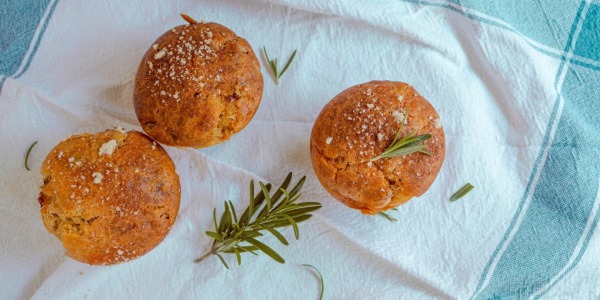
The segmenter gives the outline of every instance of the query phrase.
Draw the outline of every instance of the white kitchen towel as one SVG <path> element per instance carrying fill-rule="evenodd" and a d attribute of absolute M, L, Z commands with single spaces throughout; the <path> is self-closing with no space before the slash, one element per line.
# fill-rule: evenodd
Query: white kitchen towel
<path fill-rule="evenodd" d="M 525 298 L 594 299 L 600 298 L 600 236 L 598 232 L 600 129 L 600 3 L 595 1 L 373 0 L 252 0 L 146 1 L 0 0 L 0 225 L 0 299 L 318 299 L 320 285 L 315 273 L 301 264 L 310 264 L 320 269 L 325 281 L 325 299 L 452 299 Z M 88 266 L 66 257 L 59 241 L 44 229 L 36 200 L 42 180 L 38 170 L 46 154 L 63 138 L 75 133 L 96 132 L 117 126 L 141 131 L 132 103 L 133 83 L 140 59 L 156 38 L 174 26 L 185 24 L 179 13 L 225 25 L 250 42 L 261 61 L 266 86 L 259 111 L 249 126 L 225 143 L 202 150 L 167 148 L 181 176 L 182 194 L 180 214 L 168 237 L 155 249 L 137 260 L 109 267 Z M 397 223 L 380 217 L 363 215 L 338 203 L 320 185 L 310 164 L 309 137 L 313 122 L 325 103 L 347 87 L 373 80 L 397 80 L 411 84 L 439 111 L 446 135 L 447 153 L 441 172 L 428 192 L 391 212 Z M 240 267 L 232 254 L 224 256 L 231 269 L 227 271 L 214 256 L 196 265 L 192 261 L 210 247 L 211 240 L 203 232 L 211 229 L 213 207 L 221 211 L 224 200 L 230 200 L 240 210 L 246 207 L 250 179 L 279 184 L 290 170 L 298 178 L 308 176 L 301 200 L 322 202 L 323 208 L 300 226 L 300 240 L 294 240 L 292 228 L 283 230 L 291 245 L 283 246 L 271 235 L 262 238 L 287 260 L 281 265 L 263 254 L 244 256 Z M 275 58 L 286 59 L 297 48 L 296 58 L 277 86 L 260 52 L 264 45 Z M 450 195 L 468 181 L 476 188 L 459 201 L 449 202 Z M 24 168 L 25 151 L 37 140 L 29 158 L 31 172 Z"/>

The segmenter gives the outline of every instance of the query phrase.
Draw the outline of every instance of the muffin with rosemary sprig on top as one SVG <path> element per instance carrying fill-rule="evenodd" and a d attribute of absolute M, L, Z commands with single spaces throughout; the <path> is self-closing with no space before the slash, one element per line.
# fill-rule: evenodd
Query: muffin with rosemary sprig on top
<path fill-rule="evenodd" d="M 344 204 L 367 214 L 376 214 L 396 207 L 426 192 L 434 181 L 442 165 L 445 155 L 445 138 L 440 118 L 433 106 L 412 87 L 406 83 L 390 81 L 372 81 L 348 88 L 333 98 L 322 110 L 314 124 L 310 140 L 310 146 L 312 163 L 319 181 L 332 196 Z"/>

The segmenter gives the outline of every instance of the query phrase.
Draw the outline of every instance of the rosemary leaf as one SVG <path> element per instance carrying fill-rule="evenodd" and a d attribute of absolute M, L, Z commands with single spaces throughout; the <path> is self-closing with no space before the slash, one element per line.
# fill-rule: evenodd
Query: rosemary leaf
<path fill-rule="evenodd" d="M 250 209 L 249 215 L 251 216 L 253 214 L 254 198 L 255 197 L 254 192 L 254 182 L 252 179 L 250 182 L 250 203 L 248 209 Z"/>
<path fill-rule="evenodd" d="M 279 77 L 281 77 L 289 67 L 291 63 L 294 59 L 296 55 L 297 51 L 298 50 L 294 50 L 294 51 L 288 60 L 288 61 L 282 70 L 279 75 Z"/>
<path fill-rule="evenodd" d="M 321 300 L 323 299 L 324 291 L 324 282 L 323 277 L 319 270 L 315 267 L 309 264 L 303 264 L 300 266 L 308 267 L 312 269 L 317 273 L 320 283 L 321 286 L 319 300 Z"/>
<path fill-rule="evenodd" d="M 259 250 L 257 248 L 253 246 L 236 246 L 231 249 L 223 251 L 225 253 L 231 253 L 229 254 L 235 253 L 236 249 L 239 253 L 244 253 L 246 252 L 251 253 L 255 255 L 257 255 L 258 254 L 254 252 Z"/>
<path fill-rule="evenodd" d="M 283 235 L 273 228 L 267 225 L 262 224 L 261 227 L 266 230 L 270 232 L 272 234 L 283 244 L 287 246 L 288 245 L 289 245 L 288 241 L 283 237 Z"/>
<path fill-rule="evenodd" d="M 287 219 L 285 220 L 277 220 L 265 223 L 267 224 L 267 225 L 272 227 L 275 228 L 291 226 L 291 223 Z M 309 219 L 313 215 L 308 214 L 307 215 L 303 215 L 291 218 L 297 223 L 299 223 Z"/>
<path fill-rule="evenodd" d="M 417 152 L 424 151 L 425 151 L 425 146 L 421 144 L 418 144 L 414 145 L 405 147 L 401 147 L 392 151 L 387 151 L 383 153 L 378 157 L 382 158 L 389 158 L 406 155 Z"/>
<path fill-rule="evenodd" d="M 317 202 L 309 202 L 295 203 L 300 197 L 300 189 L 305 181 L 305 177 L 299 180 L 289 193 L 286 189 L 290 185 L 292 177 L 291 172 L 279 188 L 271 195 L 271 184 L 264 184 L 259 181 L 260 191 L 255 197 L 253 180 L 250 184 L 250 204 L 238 219 L 233 202 L 229 200 L 224 202 L 224 210 L 219 223 L 216 218 L 216 209 L 213 210 L 213 220 L 215 231 L 206 231 L 206 234 L 214 240 L 211 249 L 194 261 L 197 263 L 212 255 L 217 255 L 223 264 L 228 267 L 220 253 L 226 253 L 235 254 L 239 265 L 241 261 L 241 253 L 249 252 L 255 254 L 255 252 L 263 252 L 277 262 L 284 263 L 285 261 L 277 252 L 256 238 L 263 236 L 261 232 L 268 231 L 284 245 L 289 245 L 288 240 L 275 228 L 286 227 L 293 227 L 295 239 L 299 239 L 299 230 L 298 223 L 305 221 L 312 217 L 311 213 L 321 208 L 321 204 Z"/>
<path fill-rule="evenodd" d="M 395 222 L 398 220 L 392 217 L 388 214 L 384 212 L 379 212 L 378 215 L 380 215 L 387 219 L 387 220 L 391 222 Z"/>
<path fill-rule="evenodd" d="M 307 202 L 292 206 L 288 208 L 280 209 L 279 212 L 284 213 L 285 213 L 291 216 L 294 215 L 299 215 L 311 212 L 320 208 L 320 204 L 315 202 Z"/>
<path fill-rule="evenodd" d="M 273 62 L 272 61 L 272 66 L 275 74 L 279 74 L 278 71 L 278 58 L 275 58 Z M 277 75 L 277 79 L 279 80 L 279 75 Z"/>
<path fill-rule="evenodd" d="M 276 261 L 280 263 L 285 263 L 285 261 L 281 256 L 268 246 L 261 242 L 253 238 L 249 237 L 244 237 L 243 239 L 247 242 L 256 247 L 263 252 L 272 258 Z"/>
<path fill-rule="evenodd" d="M 217 233 L 210 231 L 205 231 L 205 234 L 212 238 L 222 242 L 223 241 L 223 237 Z"/>
<path fill-rule="evenodd" d="M 237 259 L 238 265 L 241 265 L 241 256 L 240 252 L 237 248 L 233 248 L 233 250 L 235 254 Z"/>
<path fill-rule="evenodd" d="M 264 192 L 261 188 L 261 190 L 258 195 L 254 200 L 254 203 L 255 213 L 258 212 L 258 208 L 264 203 L 266 197 Z M 270 192 L 271 186 L 272 185 L 268 184 L 266 186 L 267 194 Z"/>
<path fill-rule="evenodd" d="M 254 255 L 259 255 L 256 253 L 259 249 L 257 247 L 253 246 L 239 246 L 238 249 L 241 249 L 241 252 L 248 252 Z"/>
<path fill-rule="evenodd" d="M 215 253 L 222 263 L 228 270 L 229 268 L 229 267 L 222 256 L 220 254 L 216 253 Z"/>
<path fill-rule="evenodd" d="M 284 180 L 280 187 L 271 197 L 273 204 L 276 204 L 284 193 L 287 193 L 286 189 L 291 181 L 291 172 Z"/>
<path fill-rule="evenodd" d="M 239 224 L 243 225 L 247 224 L 249 222 L 250 216 L 252 216 L 254 212 L 254 183 L 252 179 L 250 182 L 250 194 L 249 192 L 250 198 L 249 205 L 240 218 Z"/>
<path fill-rule="evenodd" d="M 270 63 L 271 61 L 268 55 L 266 48 L 266 46 L 263 46 L 263 52 L 266 58 L 266 60 Z"/>
<path fill-rule="evenodd" d="M 286 214 L 295 220 L 296 217 L 302 216 L 314 211 L 320 208 L 321 207 L 311 207 L 307 208 L 304 208 L 291 211 Z"/>
<path fill-rule="evenodd" d="M 298 183 L 296 185 L 289 193 L 291 197 L 295 196 L 299 192 L 303 185 L 305 181 L 306 177 L 302 177 Z"/>
<path fill-rule="evenodd" d="M 219 228 L 217 224 L 216 213 L 216 207 L 213 211 L 213 219 L 215 231 L 219 232 Z"/>
<path fill-rule="evenodd" d="M 457 200 L 461 198 L 471 191 L 474 187 L 472 184 L 468 183 L 467 183 L 456 192 L 451 196 L 450 201 L 452 202 Z"/>
<path fill-rule="evenodd" d="M 31 144 L 26 153 L 24 164 L 25 168 L 29 171 L 30 169 L 28 165 L 28 162 L 30 154 L 32 149 L 38 142 L 39 141 L 36 141 Z"/>
<path fill-rule="evenodd" d="M 231 222 L 230 218 L 229 207 L 227 204 L 227 202 L 224 202 L 225 209 L 221 217 L 221 221 L 219 225 L 218 232 L 224 232 L 230 225 L 231 227 Z"/>
<path fill-rule="evenodd" d="M 251 237 L 253 238 L 263 236 L 263 234 L 256 230 L 249 230 L 249 229 L 245 231 L 240 235 L 240 238 L 244 236 Z"/>
<path fill-rule="evenodd" d="M 265 195 L 266 203 L 265 209 L 268 211 L 272 210 L 271 209 L 271 198 L 268 191 L 266 189 L 265 185 L 261 182 L 259 182 L 259 184 L 264 195 Z"/>
<path fill-rule="evenodd" d="M 296 222 L 289 216 L 284 214 L 283 216 L 287 219 L 292 226 L 294 231 L 294 234 L 297 241 L 299 238 L 299 230 Z"/>
<path fill-rule="evenodd" d="M 230 199 L 228 202 L 230 208 L 231 214 L 232 212 L 234 223 L 235 221 L 234 225 L 238 223 L 237 214 L 236 216 L 235 210 L 231 201 Z"/>
<path fill-rule="evenodd" d="M 431 137 L 431 135 L 429 134 L 424 134 L 416 136 L 415 135 L 414 137 L 415 133 L 410 134 L 411 138 L 407 139 L 402 143 L 398 143 L 402 146 L 406 147 L 420 144 Z"/>

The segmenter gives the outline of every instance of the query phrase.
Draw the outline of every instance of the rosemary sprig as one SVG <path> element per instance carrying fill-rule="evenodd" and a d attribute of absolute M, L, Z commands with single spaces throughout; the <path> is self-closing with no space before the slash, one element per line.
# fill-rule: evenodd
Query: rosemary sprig
<path fill-rule="evenodd" d="M 321 286 L 319 300 L 321 300 L 323 299 L 324 291 L 324 282 L 323 277 L 319 270 L 315 267 L 309 264 L 302 264 L 301 266 L 307 267 L 312 269 L 317 273 L 320 283 Z"/>
<path fill-rule="evenodd" d="M 472 184 L 468 183 L 465 184 L 465 185 L 461 187 L 458 191 L 453 194 L 450 199 L 451 202 L 455 201 L 461 198 L 471 191 L 474 187 Z"/>
<path fill-rule="evenodd" d="M 400 134 L 406 121 L 408 114 L 408 110 L 406 107 L 403 119 L 399 128 L 392 142 L 388 148 L 382 153 L 378 156 L 369 161 L 372 162 L 378 160 L 382 158 L 389 158 L 406 155 L 417 152 L 423 153 L 429 155 L 432 153 L 425 149 L 424 141 L 432 137 L 430 134 L 424 134 L 418 135 L 414 132 L 398 140 Z"/>
<path fill-rule="evenodd" d="M 274 77 L 276 84 L 278 84 L 281 76 L 282 76 L 289 67 L 292 62 L 296 56 L 297 50 L 294 50 L 294 51 L 288 60 L 281 72 L 278 72 L 278 58 L 271 60 L 269 57 L 265 46 L 263 46 L 263 51 L 266 59 L 270 67 Z"/>
<path fill-rule="evenodd" d="M 377 214 L 385 218 L 389 221 L 392 222 L 396 222 L 397 220 L 397 219 L 391 216 L 386 212 L 380 212 Z M 390 209 L 396 211 L 397 209 L 395 208 Z"/>
<path fill-rule="evenodd" d="M 24 164 L 25 168 L 29 171 L 30 169 L 28 165 L 28 161 L 32 148 L 39 142 L 37 141 L 36 141 L 31 144 L 26 153 Z"/>
<path fill-rule="evenodd" d="M 225 201 L 223 214 L 217 226 L 216 209 L 213 210 L 214 231 L 205 231 L 206 235 L 214 239 L 211 249 L 193 262 L 198 263 L 209 256 L 216 255 L 228 270 L 229 268 L 220 253 L 228 253 L 236 255 L 238 265 L 241 264 L 241 253 L 249 252 L 253 254 L 261 251 L 279 263 L 285 263 L 284 259 L 270 247 L 255 238 L 262 236 L 265 230 L 277 238 L 283 245 L 288 245 L 288 241 L 276 228 L 291 226 L 294 231 L 295 238 L 299 239 L 298 223 L 305 221 L 312 217 L 311 213 L 321 208 L 321 204 L 317 202 L 296 202 L 301 196 L 300 192 L 306 177 L 301 178 L 291 190 L 287 190 L 292 178 L 292 173 L 289 173 L 282 184 L 274 193 L 270 195 L 271 183 L 265 185 L 259 181 L 260 191 L 255 197 L 254 190 L 254 182 L 250 181 L 250 201 L 249 205 L 239 218 L 231 201 Z"/>

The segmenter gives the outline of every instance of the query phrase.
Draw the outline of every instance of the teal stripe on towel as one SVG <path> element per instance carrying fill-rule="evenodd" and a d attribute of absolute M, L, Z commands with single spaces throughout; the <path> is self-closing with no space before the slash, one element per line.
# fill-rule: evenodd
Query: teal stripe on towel
<path fill-rule="evenodd" d="M 26 1 L 18 0 L 12 1 L 0 0 L 0 5 L 2 8 L 0 11 L 0 27 L 3 31 L 0 35 L 0 74 L 7 76 L 13 75 L 18 69 L 22 62 L 34 36 L 37 27 L 45 12 L 50 0 L 30 0 Z"/>
<path fill-rule="evenodd" d="M 571 25 L 571 20 L 575 17 L 580 1 L 576 0 L 538 0 L 534 1 L 512 0 L 489 1 L 475 0 L 459 0 L 460 4 L 464 7 L 473 9 L 488 15 L 502 20 L 509 24 L 517 31 L 540 43 L 555 49 L 561 49 L 567 41 Z"/>
<path fill-rule="evenodd" d="M 502 19 L 502 16 L 492 11 L 493 14 L 485 17 L 472 14 L 463 10 L 462 5 L 464 0 L 450 0 L 439 2 L 433 2 L 422 0 L 401 0 L 404 1 L 420 5 L 444 8 L 468 18 L 479 22 L 485 24 L 500 28 L 535 40 L 530 31 L 520 31 L 512 26 L 515 26 L 512 24 L 506 25 L 490 18 L 491 17 Z M 545 55 L 565 61 L 566 59 L 566 52 L 558 50 L 558 48 L 549 47 L 551 49 L 544 48 L 527 40 L 525 40 L 533 49 Z M 600 60 L 596 59 L 591 59 L 591 56 L 582 56 L 589 59 L 588 61 L 582 59 L 578 57 L 571 57 L 571 63 L 575 64 L 599 71 L 600 71 Z M 484 10 L 478 9 L 480 5 L 475 5 L 471 0 L 471 7 L 463 6 L 464 7 L 476 11 L 481 14 L 485 14 Z M 447 3 L 452 3 L 461 6 L 455 7 L 450 5 Z M 534 29 L 532 33 L 536 33 Z"/>
<path fill-rule="evenodd" d="M 58 0 L 56 0 L 52 5 L 49 12 L 48 17 L 44 20 L 44 24 L 42 26 L 40 34 L 35 43 L 34 46 L 32 54 L 29 56 L 25 66 L 24 67 L 19 73 L 14 75 L 15 79 L 20 77 L 29 67 L 33 59 L 35 53 L 36 53 L 42 39 L 43 34 L 44 34 L 55 8 L 58 3 Z"/>
<path fill-rule="evenodd" d="M 598 215 L 590 216 L 598 191 L 598 180 L 600 176 L 600 142 L 598 134 L 600 130 L 600 101 L 589 101 L 593 99 L 581 94 L 565 99 L 565 107 L 555 137 L 528 210 L 517 232 L 499 261 L 487 287 L 477 297 L 481 299 L 508 297 L 525 298 L 545 286 L 565 267 L 572 269 L 585 251 L 590 238 L 595 229 Z M 565 81 L 565 89 L 581 84 L 579 74 L 571 69 Z M 574 254 L 577 258 L 573 266 L 567 266 L 567 262 Z M 589 233 L 581 237 L 588 222 L 592 224 Z M 585 241 L 580 249 L 575 249 L 581 238 Z M 600 95 L 596 92 L 593 98 L 597 99 Z"/>
<path fill-rule="evenodd" d="M 4 76 L 0 82 L 0 92 L 7 77 L 11 77 L 22 74 L 28 67 L 36 51 L 52 13 L 58 1 L 56 1 L 49 7 L 51 0 L 0 0 L 0 27 L 1 31 L 0 38 L 0 74 Z M 32 45 L 32 41 L 35 37 L 35 33 L 48 9 L 51 9 L 42 26 L 41 30 L 34 45 Z M 16 74 L 23 63 L 27 63 L 19 74 Z M 30 55 L 26 57 L 28 51 L 31 46 L 34 46 Z"/>
<path fill-rule="evenodd" d="M 600 41 L 600 5 L 592 4 L 589 9 L 584 22 L 582 30 L 575 49 L 574 54 L 596 61 L 600 61 L 600 49 L 599 45 Z"/>
<path fill-rule="evenodd" d="M 600 111 L 598 101 L 600 98 L 600 90 L 596 87 L 600 81 L 600 72 L 595 72 L 586 68 L 572 67 L 565 80 L 563 90 L 565 94 L 571 95 L 569 104 L 570 123 L 565 125 L 574 128 L 578 128 L 577 134 L 568 137 L 571 143 L 576 143 L 579 152 L 594 156 L 592 166 L 578 166 L 586 170 L 593 166 L 598 173 L 600 157 L 600 135 L 598 135 L 600 128 L 599 117 Z M 588 219 L 589 230 L 582 238 L 582 245 L 581 250 L 574 254 L 574 261 L 570 263 L 562 273 L 554 279 L 552 284 L 539 291 L 537 295 L 542 296 L 548 292 L 551 288 L 563 278 L 578 264 L 586 250 L 591 238 L 595 231 L 600 217 L 598 210 L 600 203 L 596 202 L 596 214 Z M 578 182 L 576 183 L 589 189 L 589 185 L 597 185 L 599 180 L 598 175 L 594 178 L 590 178 L 590 182 Z M 577 198 L 572 197 L 571 201 L 573 205 L 582 205 L 587 199 L 579 203 Z M 583 30 L 591 30 L 589 27 L 584 26 Z M 593 45 L 590 43 L 584 43 L 582 44 Z M 586 17 L 586 22 L 589 15 L 589 13 Z M 593 30 L 600 30 L 597 27 Z"/>
<path fill-rule="evenodd" d="M 598 215 L 592 215 L 598 191 L 598 179 L 600 175 L 600 140 L 597 133 L 600 129 L 600 110 L 599 93 L 590 87 L 600 79 L 600 73 L 571 66 L 563 84 L 564 109 L 545 163 L 528 209 L 519 228 L 499 260 L 487 286 L 477 295 L 477 299 L 504 298 L 527 298 L 535 293 L 544 294 L 570 271 L 579 262 L 598 223 Z M 587 20 L 582 27 L 579 39 L 585 39 L 595 36 L 590 30 L 598 34 L 598 27 L 586 26 Z M 582 45 L 593 44 L 578 40 L 576 50 Z M 486 267 L 482 281 L 490 270 Z M 490 258 L 490 264 L 495 255 Z"/>

